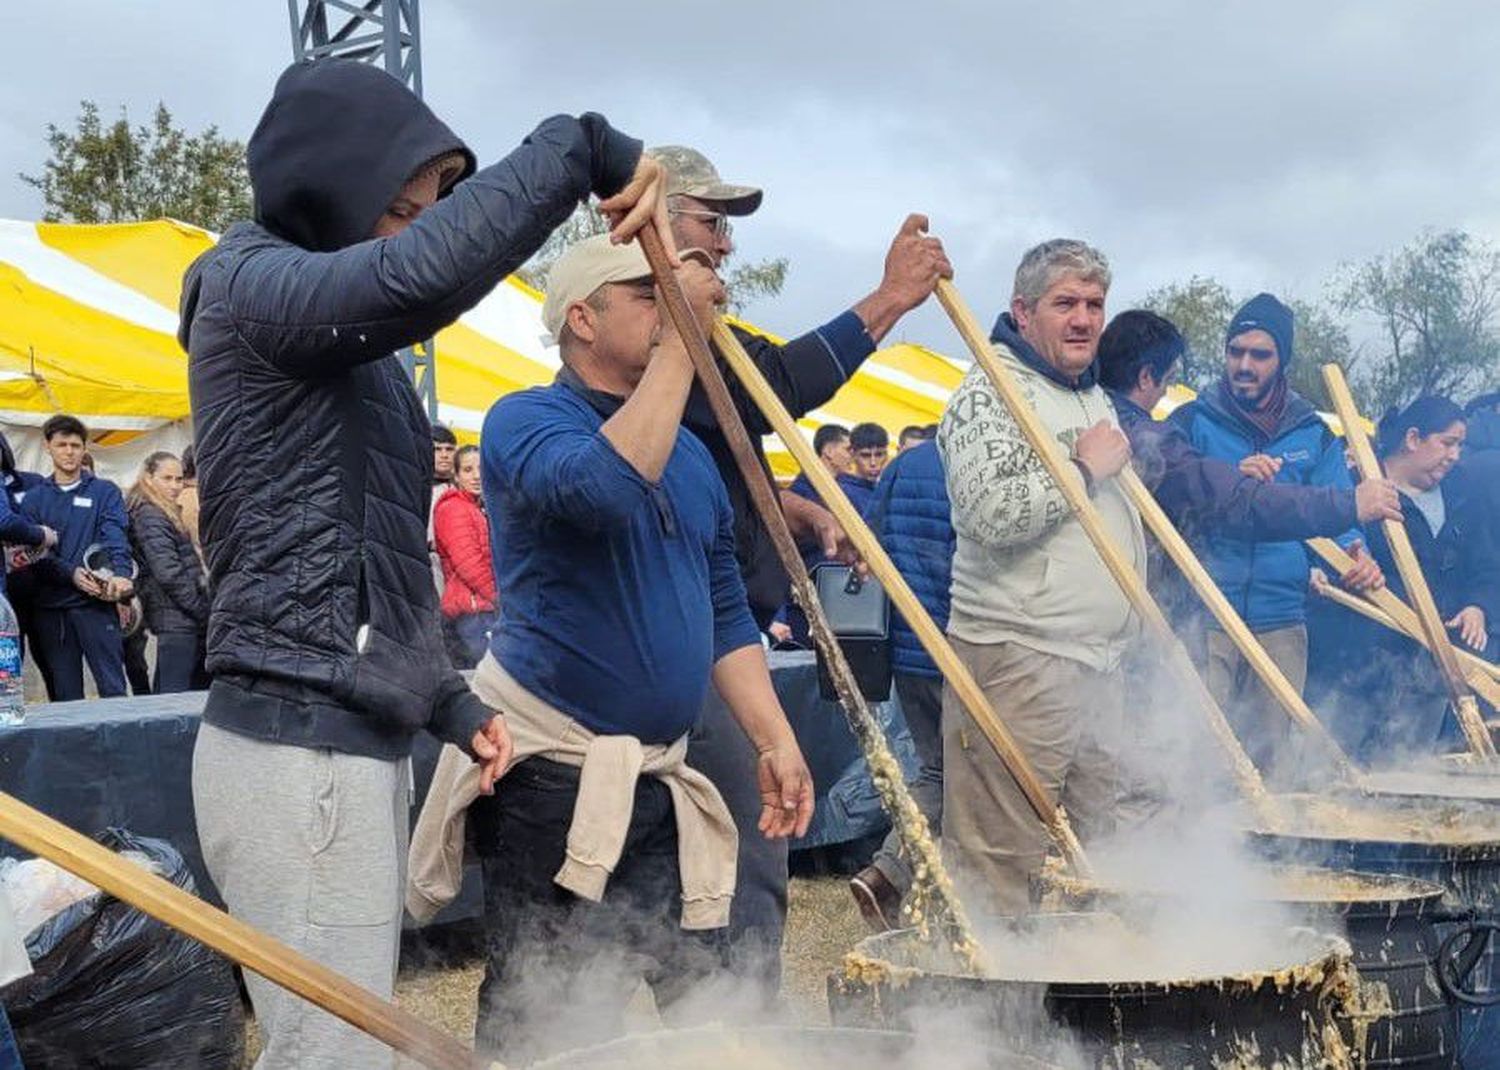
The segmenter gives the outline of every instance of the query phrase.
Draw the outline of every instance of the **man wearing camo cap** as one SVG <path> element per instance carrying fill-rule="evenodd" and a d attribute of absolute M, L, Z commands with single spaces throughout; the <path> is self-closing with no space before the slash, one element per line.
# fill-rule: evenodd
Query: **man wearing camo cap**
<path fill-rule="evenodd" d="M 873 291 L 819 327 L 780 346 L 736 327 L 736 333 L 759 369 L 795 418 L 829 401 L 903 315 L 923 303 L 939 279 L 953 273 L 939 239 L 927 235 L 926 216 L 908 215 L 886 254 L 882 278 Z M 787 846 L 785 840 L 771 841 L 756 833 L 762 802 L 754 788 L 757 754 L 716 695 L 711 693 L 691 742 L 690 761 L 713 780 L 728 804 L 740 830 L 739 875 L 729 932 L 736 969 L 760 982 L 765 999 L 773 1000 L 780 986 L 780 948 L 787 907 Z M 667 195 L 673 235 L 679 250 L 702 249 L 718 269 L 733 251 L 731 219 L 750 215 L 759 208 L 764 193 L 758 187 L 726 182 L 705 155 L 685 146 L 665 146 L 648 150 L 668 171 Z M 695 384 L 682 420 L 709 448 L 729 493 L 735 516 L 736 549 L 752 613 L 763 631 L 789 596 L 789 582 L 701 387 Z M 846 536 L 830 513 L 809 500 L 783 491 L 779 498 L 794 536 L 806 547 L 821 547 L 826 555 L 853 558 Z M 771 427 L 728 370 L 724 371 L 732 396 L 756 446 Z"/>

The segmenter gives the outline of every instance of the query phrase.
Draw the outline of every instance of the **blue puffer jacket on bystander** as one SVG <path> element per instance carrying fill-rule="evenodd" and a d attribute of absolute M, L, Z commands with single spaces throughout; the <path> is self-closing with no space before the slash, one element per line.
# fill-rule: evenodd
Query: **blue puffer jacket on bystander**
<path fill-rule="evenodd" d="M 928 441 L 902 452 L 884 469 L 865 516 L 898 569 L 940 629 L 946 629 L 949 616 L 952 561 L 956 543 L 942 459 L 935 443 Z M 892 666 L 897 673 L 934 677 L 941 675 L 906 621 L 894 612 L 892 616 Z"/>

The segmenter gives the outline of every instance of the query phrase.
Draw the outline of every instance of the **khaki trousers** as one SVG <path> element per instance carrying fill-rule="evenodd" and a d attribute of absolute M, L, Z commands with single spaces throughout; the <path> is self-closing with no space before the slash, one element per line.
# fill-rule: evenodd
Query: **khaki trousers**
<path fill-rule="evenodd" d="M 950 636 L 952 645 L 1029 761 L 1051 800 L 1064 806 L 1075 831 L 1085 843 L 1112 830 L 1119 783 L 1111 751 L 1121 737 L 1124 683 L 1119 673 L 1101 673 L 1070 659 L 1043 654 L 1012 643 L 972 644 Z M 974 725 L 950 688 L 945 688 L 942 713 L 944 758 L 943 857 L 978 913 L 1020 914 L 1031 906 L 1031 878 L 1040 871 L 1050 843 L 1049 835 L 986 737 Z"/>
<path fill-rule="evenodd" d="M 1296 779 L 1298 768 L 1293 726 L 1287 713 L 1265 687 L 1225 631 L 1209 629 L 1206 638 L 1206 685 L 1230 722 L 1254 764 L 1274 786 L 1283 786 Z M 1256 633 L 1256 637 L 1299 694 L 1303 691 L 1307 677 L 1308 639 L 1306 625 L 1300 624 Z"/>

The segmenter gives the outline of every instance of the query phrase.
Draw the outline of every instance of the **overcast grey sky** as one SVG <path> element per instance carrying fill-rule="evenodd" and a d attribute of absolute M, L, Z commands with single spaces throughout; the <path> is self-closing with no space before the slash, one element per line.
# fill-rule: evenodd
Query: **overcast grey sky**
<path fill-rule="evenodd" d="M 504 154 L 545 114 L 593 109 L 650 143 L 685 142 L 706 151 L 727 178 L 765 186 L 764 207 L 736 230 L 743 257 L 788 256 L 793 264 L 785 294 L 749 310 L 770 329 L 794 333 L 828 317 L 875 285 L 885 245 L 908 210 L 926 211 L 955 261 L 961 286 L 986 321 L 1005 298 L 1017 256 L 1032 242 L 1061 234 L 1092 240 L 1113 259 L 1117 310 L 1160 283 L 1211 273 L 1238 291 L 1266 288 L 1315 298 L 1337 264 L 1400 245 L 1425 227 L 1462 227 L 1490 240 L 1500 234 L 1500 14 L 1491 3 L 1283 2 L 985 3 L 935 0 L 925 3 L 536 3 L 424 0 L 425 96 L 485 161 Z M 46 122 L 70 125 L 84 97 L 143 121 L 159 98 L 191 129 L 215 122 L 229 135 L 247 137 L 291 48 L 284 0 L 59 0 L 6 6 L 7 58 L 0 72 L 0 217 L 35 218 L 40 199 L 13 174 L 40 166 Z M 959 345 L 935 308 L 908 319 L 897 334 L 954 352 Z"/>

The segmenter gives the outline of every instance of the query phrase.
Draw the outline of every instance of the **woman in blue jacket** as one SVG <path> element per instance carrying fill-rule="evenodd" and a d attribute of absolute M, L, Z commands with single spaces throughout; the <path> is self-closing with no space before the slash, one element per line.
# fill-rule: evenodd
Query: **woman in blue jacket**
<path fill-rule="evenodd" d="M 1463 410 L 1447 398 L 1423 395 L 1401 410 L 1391 410 L 1379 423 L 1376 445 L 1383 469 L 1400 491 L 1405 527 L 1436 604 L 1455 644 L 1494 661 L 1500 653 L 1500 564 L 1497 541 L 1484 510 L 1481 488 L 1454 470 L 1463 448 L 1467 427 Z M 1373 658 L 1379 678 L 1364 696 L 1377 721 L 1366 726 L 1363 748 L 1369 757 L 1398 757 L 1402 748 L 1428 750 L 1460 738 L 1448 708 L 1446 691 L 1431 655 L 1415 642 L 1383 628 L 1377 640 L 1380 656 Z M 1369 545 L 1395 594 L 1408 598 L 1382 528 L 1372 525 L 1368 532 Z"/>

